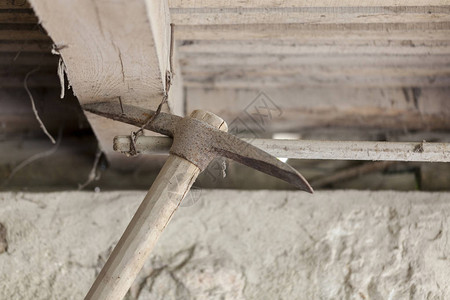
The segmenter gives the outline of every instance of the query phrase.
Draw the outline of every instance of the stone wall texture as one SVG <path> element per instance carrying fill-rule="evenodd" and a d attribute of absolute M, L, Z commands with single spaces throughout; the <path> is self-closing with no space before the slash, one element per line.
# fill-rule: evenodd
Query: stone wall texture
<path fill-rule="evenodd" d="M 319 192 L 313 195 L 299 192 L 239 191 L 197 191 L 189 196 L 176 213 L 128 294 L 126 299 L 370 299 L 450 299 L 450 193 L 355 192 L 351 191 Z M 0 299 L 82 299 L 144 196 L 145 192 L 114 192 L 10 193 L 0 193 L 0 249 Z"/>

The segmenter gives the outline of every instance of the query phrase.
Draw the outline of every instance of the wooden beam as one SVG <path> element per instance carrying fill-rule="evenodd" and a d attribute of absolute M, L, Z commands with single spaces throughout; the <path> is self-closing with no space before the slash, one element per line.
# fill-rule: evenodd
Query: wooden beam
<path fill-rule="evenodd" d="M 247 71 L 231 70 L 212 72 L 206 69 L 196 72 L 183 72 L 185 86 L 192 87 L 215 88 L 251 88 L 255 89 L 262 88 L 321 87 L 436 87 L 448 87 L 450 84 L 450 68 L 446 67 L 438 69 L 408 68 L 378 68 L 338 67 L 323 69 L 319 68 L 302 68 L 292 69 L 287 71 L 282 69 L 275 69 L 264 70 L 258 69 Z"/>
<path fill-rule="evenodd" d="M 203 53 L 201 54 L 180 54 L 180 63 L 184 66 L 183 71 L 187 71 L 189 67 L 198 68 L 206 67 L 205 70 L 211 70 L 231 67 L 235 70 L 242 69 L 253 69 L 257 67 L 265 68 L 308 67 L 318 66 L 323 68 L 336 66 L 355 67 L 409 67 L 436 68 L 441 67 L 442 68 L 450 66 L 450 53 L 439 55 L 407 55 L 373 54 L 364 55 L 346 54 L 314 54 L 288 55 L 266 54 L 262 55 L 254 54 L 221 54 Z"/>
<path fill-rule="evenodd" d="M 263 7 L 241 8 L 237 7 L 229 8 L 207 8 L 203 7 L 191 8 L 171 8 L 172 20 L 176 25 L 211 25 L 250 24 L 293 24 L 297 23 L 306 24 L 376 24 L 389 23 L 393 24 L 420 23 L 437 23 L 450 21 L 450 6 L 386 6 L 379 2 L 383 6 L 369 7 L 359 6 L 353 7 L 345 6 L 341 3 L 334 7 L 322 7 L 318 6 L 310 7 Z"/>
<path fill-rule="evenodd" d="M 201 56 L 211 54 L 260 55 L 359 55 L 441 55 L 450 55 L 450 38 L 443 40 L 397 40 L 382 42 L 364 42 L 349 40 L 336 40 L 331 43 L 309 42 L 301 42 L 277 40 L 267 41 L 263 40 L 249 41 L 235 41 L 231 40 L 219 41 L 187 40 L 178 42 L 178 50 L 181 58 L 188 54 L 197 54 Z"/>
<path fill-rule="evenodd" d="M 450 143 L 405 142 L 340 141 L 289 140 L 261 139 L 249 139 L 249 143 L 263 150 L 276 157 L 301 159 L 352 160 L 391 161 L 428 162 L 450 162 Z M 136 150 L 141 153 L 151 154 L 155 145 L 161 151 L 163 147 L 168 153 L 172 139 L 165 137 L 150 137 L 140 136 L 136 142 Z M 117 151 L 125 153 L 129 152 L 131 144 L 129 136 L 120 136 L 116 138 Z"/>
<path fill-rule="evenodd" d="M 0 52 L 0 64 L 3 68 L 7 67 L 24 66 L 54 66 L 55 70 L 58 63 L 58 57 L 50 53 L 40 52 L 35 53 L 33 52 L 22 52 L 19 47 L 15 52 Z M 31 71 L 31 69 L 28 70 Z"/>
<path fill-rule="evenodd" d="M 285 1 L 271 0 L 254 1 L 247 3 L 238 0 L 224 1 L 201 0 L 197 1 L 172 0 L 170 4 L 172 17 L 177 29 L 176 36 L 179 41 L 181 62 L 186 85 L 190 87 L 219 88 L 241 88 L 311 86 L 394 87 L 445 87 L 450 83 L 449 62 L 450 46 L 450 1 L 398 0 L 360 2 L 352 0 Z"/>
<path fill-rule="evenodd" d="M 257 1 L 251 4 L 244 4 L 234 0 L 219 4 L 208 1 L 173 1 L 171 10 L 180 46 L 180 56 L 186 85 L 193 87 L 218 88 L 317 86 L 408 87 L 412 86 L 429 87 L 445 87 L 450 83 L 448 66 L 450 49 L 449 45 L 450 27 L 450 4 L 445 2 L 431 4 L 425 1 L 406 1 L 361 3 L 353 1 L 289 1 L 281 3 L 277 1 Z"/>
<path fill-rule="evenodd" d="M 37 24 L 38 20 L 34 13 L 32 9 L 22 9 L 20 10 L 9 10 L 5 12 L 5 11 L 0 10 L 0 23 L 28 23 Z"/>
<path fill-rule="evenodd" d="M 231 87 L 294 86 L 335 86 L 339 85 L 360 86 L 389 86 L 393 87 L 412 86 L 446 86 L 448 82 L 448 70 L 450 59 L 450 48 L 447 40 L 421 41 L 416 45 L 413 41 L 407 40 L 385 42 L 371 41 L 362 42 L 356 41 L 346 45 L 347 40 L 325 42 L 320 45 L 303 45 L 297 42 L 274 40 L 276 41 L 186 41 L 180 42 L 180 62 L 183 67 L 186 85 L 200 87 Z M 363 78 L 355 74 L 368 76 Z"/>
<path fill-rule="evenodd" d="M 450 96 L 450 88 L 369 88 L 302 88 L 294 87 L 282 89 L 272 89 L 265 86 L 262 90 L 256 89 L 251 89 L 247 87 L 240 89 L 214 89 L 188 88 L 186 93 L 187 103 L 187 113 L 199 108 L 205 109 L 223 117 L 229 125 L 231 131 L 236 128 L 238 133 L 242 131 L 253 137 L 270 134 L 276 132 L 297 132 L 302 129 L 309 128 L 382 128 L 386 130 L 450 130 L 450 105 L 448 100 Z"/>
<path fill-rule="evenodd" d="M 46 87 L 47 88 L 56 88 L 60 87 L 58 76 L 57 76 L 55 71 L 51 73 L 45 73 L 38 76 L 33 76 L 27 80 L 27 86 L 30 88 Z M 24 82 L 25 74 L 13 75 L 0 75 L 0 88 L 23 88 Z"/>
<path fill-rule="evenodd" d="M 253 1 L 231 0 L 226 1 L 204 0 L 170 0 L 169 2 L 171 8 L 268 8 L 272 7 L 283 8 L 289 8 L 293 7 L 297 8 L 302 7 L 367 7 L 390 6 L 394 7 L 399 6 L 437 6 L 450 5 L 450 0 L 384 0 L 366 1 L 344 0 L 308 0 L 304 1 L 290 0 L 261 0 Z"/>
<path fill-rule="evenodd" d="M 44 41 L 40 40 L 36 41 L 24 40 L 13 40 L 11 41 L 0 41 L 0 53 L 9 52 L 15 52 L 17 55 L 17 52 L 33 52 L 50 53 L 52 48 L 51 41 Z"/>
<path fill-rule="evenodd" d="M 28 40 L 33 41 L 31 40 L 46 41 L 51 41 L 51 39 L 45 34 L 37 29 L 21 30 L 14 29 L 10 29 L 6 27 L 5 28 L 3 24 L 1 29 L 0 27 L 0 42 L 7 41 Z"/>
<path fill-rule="evenodd" d="M 26 0 L 6 0 L 0 2 L 0 9 L 26 9 L 30 8 L 30 5 L 28 1 Z"/>
<path fill-rule="evenodd" d="M 326 24 L 310 24 L 306 25 L 298 24 L 258 24 L 236 25 L 206 25 L 176 26 L 176 38 L 181 40 L 274 40 L 272 39 L 312 43 L 325 42 L 330 43 L 340 40 L 367 42 L 379 41 L 386 43 L 391 40 L 424 40 L 428 41 L 435 40 L 447 40 L 450 35 L 450 27 L 447 21 L 444 23 L 436 23 L 429 27 L 427 23 L 405 24 L 358 24 L 340 25 L 334 26 Z"/>
<path fill-rule="evenodd" d="M 66 67 L 67 76 L 75 94 L 82 104 L 99 101 L 110 101 L 119 102 L 119 96 L 123 103 L 154 109 L 161 102 L 165 88 L 166 73 L 169 69 L 170 29 L 170 20 L 168 4 L 165 0 L 153 1 L 140 0 L 131 2 L 123 0 L 113 2 L 50 0 L 41 1 L 31 0 L 31 3 L 44 27 L 52 38 L 54 43 L 61 48 L 60 53 Z M 110 162 L 116 167 L 131 169 L 142 163 L 135 160 L 136 164 L 131 165 L 129 161 L 114 155 L 112 148 L 112 138 L 119 133 L 128 133 L 136 128 L 88 114 L 89 121 L 98 139 Z M 169 99 L 169 106 L 164 109 L 176 112 L 182 111 L 182 97 Z M 176 72 L 179 78 L 180 72 Z M 174 80 L 180 80 L 176 76 Z"/>
<path fill-rule="evenodd" d="M 450 162 L 450 143 L 404 142 L 381 142 L 359 141 L 306 141 L 284 140 L 262 140 L 256 139 L 252 144 L 267 151 L 272 154 L 278 157 L 309 159 L 356 160 L 393 161 L 440 162 Z"/>

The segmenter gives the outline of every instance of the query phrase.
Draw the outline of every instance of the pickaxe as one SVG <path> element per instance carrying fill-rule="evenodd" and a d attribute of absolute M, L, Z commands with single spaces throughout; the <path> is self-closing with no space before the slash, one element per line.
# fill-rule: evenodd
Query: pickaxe
<path fill-rule="evenodd" d="M 161 234 L 179 205 L 190 189 L 200 172 L 204 170 L 215 157 L 222 156 L 236 161 L 283 180 L 306 192 L 313 193 L 312 188 L 300 173 L 275 157 L 244 141 L 226 132 L 228 127 L 223 120 L 214 114 L 199 110 L 193 112 L 190 117 L 183 118 L 175 115 L 160 113 L 132 106 L 114 104 L 108 102 L 83 105 L 85 110 L 105 117 L 133 125 L 138 126 L 145 124 L 147 129 L 173 138 L 173 143 L 167 160 L 109 258 L 92 286 L 85 299 L 103 300 L 108 299 L 122 299 L 131 286 Z M 146 122 L 151 118 L 151 122 Z"/>

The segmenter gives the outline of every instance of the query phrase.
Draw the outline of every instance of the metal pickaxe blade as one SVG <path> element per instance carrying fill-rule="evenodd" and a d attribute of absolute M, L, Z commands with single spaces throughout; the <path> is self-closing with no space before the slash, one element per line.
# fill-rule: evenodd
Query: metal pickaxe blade
<path fill-rule="evenodd" d="M 116 105 L 110 102 L 97 102 L 83 105 L 84 110 L 110 119 L 139 127 L 145 124 L 148 119 L 155 115 L 155 111 L 129 105 Z M 165 135 L 170 137 L 174 137 L 175 125 L 183 118 L 175 115 L 161 112 L 158 115 L 145 129 Z"/>
<path fill-rule="evenodd" d="M 205 169 L 215 156 L 224 156 L 286 181 L 308 192 L 312 192 L 312 188 L 300 174 L 288 165 L 283 163 L 274 157 L 228 133 L 226 123 L 219 117 L 211 113 L 203 111 L 194 111 L 190 117 L 183 118 L 168 114 L 160 113 L 131 106 L 121 106 L 110 103 L 96 103 L 83 106 L 85 110 L 109 118 L 137 126 L 147 125 L 145 128 L 174 138 L 170 151 L 170 155 L 110 256 L 87 295 L 85 300 L 118 300 L 123 298 L 139 272 L 162 232 L 201 171 Z"/>
<path fill-rule="evenodd" d="M 275 157 L 262 150 L 235 136 L 227 133 L 223 133 L 225 139 L 221 140 L 217 140 L 214 146 L 214 150 L 220 155 L 238 162 L 267 174 L 283 180 L 304 191 L 311 193 L 313 193 L 313 189 L 304 177 L 297 171 L 289 165 L 281 161 Z M 233 145 L 239 145 L 239 147 L 233 147 Z"/>
<path fill-rule="evenodd" d="M 223 156 L 285 181 L 306 192 L 312 193 L 314 191 L 304 177 L 292 167 L 264 151 L 231 134 L 222 131 L 194 119 L 185 118 L 165 113 L 159 113 L 151 123 L 144 128 L 173 138 L 178 133 L 182 132 L 180 139 L 175 139 L 175 149 L 170 150 L 172 153 L 183 157 L 195 164 L 203 171 L 214 156 Z M 83 106 L 86 111 L 115 120 L 140 127 L 151 117 L 155 114 L 155 111 L 143 109 L 138 107 L 127 105 L 122 106 L 108 102 L 98 103 L 87 104 Z M 196 138 L 204 139 L 200 143 L 196 143 L 193 148 L 186 146 L 194 143 L 191 138 L 195 135 Z"/>

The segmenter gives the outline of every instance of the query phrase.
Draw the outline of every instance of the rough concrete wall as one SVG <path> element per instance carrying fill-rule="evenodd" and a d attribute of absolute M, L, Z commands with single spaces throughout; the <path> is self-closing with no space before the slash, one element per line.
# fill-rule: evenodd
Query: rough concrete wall
<path fill-rule="evenodd" d="M 450 234 L 449 230 L 450 194 L 438 193 L 360 192 L 349 191 L 317 193 L 313 196 L 296 192 L 273 192 L 203 191 L 195 204 L 179 209 L 127 297 L 131 299 L 413 299 L 450 299 Z M 0 194 L 0 222 L 6 229 L 7 252 L 0 254 L 0 299 L 82 299 L 144 195 L 144 192 L 123 192 L 97 193 L 67 192 L 46 194 L 10 193 Z"/>

